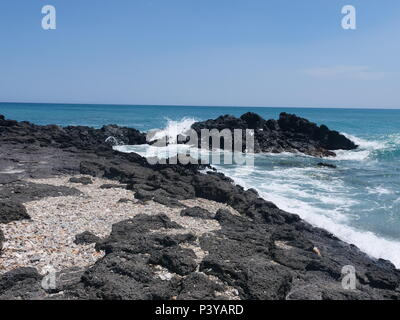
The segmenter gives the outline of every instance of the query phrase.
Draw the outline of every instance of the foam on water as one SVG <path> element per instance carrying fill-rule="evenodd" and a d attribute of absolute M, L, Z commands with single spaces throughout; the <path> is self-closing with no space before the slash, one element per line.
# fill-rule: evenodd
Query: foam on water
<path fill-rule="evenodd" d="M 351 194 L 347 197 L 337 192 L 330 196 L 321 196 L 321 193 L 311 194 L 307 188 L 291 183 L 287 183 L 284 178 L 286 175 L 282 172 L 271 175 L 276 177 L 281 176 L 277 181 L 259 182 L 267 180 L 265 178 L 255 179 L 248 176 L 248 170 L 230 169 L 219 167 L 219 171 L 223 172 L 235 180 L 235 182 L 246 188 L 253 188 L 257 190 L 263 198 L 274 203 L 283 210 L 298 214 L 301 218 L 315 226 L 322 228 L 332 233 L 345 242 L 353 244 L 357 246 L 364 252 L 375 258 L 381 258 L 389 260 L 400 269 L 400 242 L 393 240 L 383 238 L 369 231 L 359 230 L 348 225 L 347 224 L 351 214 L 346 210 L 354 204 L 355 200 L 351 200 Z M 333 205 L 336 209 L 321 209 L 320 203 L 312 204 L 320 201 L 321 203 Z M 332 188 L 336 190 L 340 188 L 340 184 L 327 184 L 326 189 Z M 300 178 L 306 179 L 307 175 L 301 175 L 298 170 L 297 175 L 291 176 L 295 179 Z"/>
<path fill-rule="evenodd" d="M 399 151 L 400 149 L 400 134 L 396 134 L 382 135 L 380 137 L 376 137 L 372 140 L 367 140 L 345 133 L 341 133 L 358 145 L 358 148 L 355 150 L 339 150 L 335 151 L 338 156 L 333 160 L 341 160 L 360 161 L 364 160 L 371 159 L 377 154 L 381 153 Z"/>
<path fill-rule="evenodd" d="M 167 126 L 163 129 L 156 129 L 152 130 L 154 135 L 152 137 L 151 141 L 153 141 L 161 139 L 165 137 L 167 137 L 169 142 L 172 143 L 176 143 L 177 141 L 177 135 L 181 135 L 185 136 L 187 132 L 191 129 L 192 124 L 196 122 L 197 121 L 193 118 L 186 118 L 186 117 L 178 121 L 167 119 Z"/>

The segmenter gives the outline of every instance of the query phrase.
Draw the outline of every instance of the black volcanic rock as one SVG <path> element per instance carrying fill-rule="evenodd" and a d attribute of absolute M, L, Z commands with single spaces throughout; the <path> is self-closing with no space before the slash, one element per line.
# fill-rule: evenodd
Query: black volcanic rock
<path fill-rule="evenodd" d="M 192 273 L 182 280 L 181 285 L 181 290 L 178 296 L 177 295 L 177 300 L 215 300 L 219 298 L 218 295 L 215 295 L 215 292 L 220 292 L 225 290 L 222 285 L 210 280 L 207 276 L 201 273 Z"/>
<path fill-rule="evenodd" d="M 72 188 L 43 185 L 23 181 L 28 178 L 50 177 L 61 174 L 76 175 L 81 174 L 111 179 L 127 185 L 132 192 L 149 192 L 151 199 L 178 201 L 198 197 L 227 204 L 241 215 L 233 214 L 227 210 L 219 210 L 214 218 L 221 228 L 195 236 L 161 212 L 138 215 L 131 219 L 114 224 L 110 235 L 96 242 L 96 248 L 106 254 L 65 287 L 57 288 L 59 299 L 205 299 L 226 298 L 224 291 L 235 292 L 235 297 L 245 299 L 399 299 L 400 271 L 387 261 L 372 259 L 354 246 L 343 242 L 328 232 L 302 221 L 299 216 L 280 210 L 276 205 L 261 198 L 255 190 L 246 190 L 221 173 L 200 171 L 204 166 L 163 164 L 151 165 L 142 157 L 136 153 L 127 154 L 116 152 L 105 141 L 105 132 L 85 127 L 34 126 L 28 123 L 11 121 L 0 117 L 0 168 L 2 172 L 9 170 L 11 179 L 5 178 L 0 185 L 0 200 L 23 202 L 48 196 L 79 195 L 79 191 Z M 257 139 L 258 146 L 273 150 L 294 150 L 322 155 L 327 146 L 337 144 L 335 133 L 329 134 L 325 129 L 303 120 L 284 115 L 279 120 L 263 120 L 253 114 L 248 114 L 239 119 L 231 116 L 221 117 L 217 122 L 222 129 L 226 126 L 244 128 L 264 126 L 257 134 L 266 139 Z M 46 294 L 40 286 L 41 276 L 33 269 L 16 269 L 0 277 L 0 299 L 18 298 L 23 299 L 46 298 Z M 356 269 L 357 290 L 346 290 L 341 287 L 342 267 L 350 265 Z M 196 252 L 203 252 L 205 256 L 197 260 Z"/>
<path fill-rule="evenodd" d="M 81 195 L 80 191 L 76 189 L 63 186 L 56 186 L 44 184 L 39 184 L 30 182 L 22 181 L 18 181 L 8 184 L 0 185 L 0 201 L 20 202 L 22 203 L 41 199 L 47 197 L 72 196 Z"/>
<path fill-rule="evenodd" d="M 82 244 L 87 244 L 96 243 L 101 240 L 99 237 L 88 231 L 83 232 L 75 236 L 75 238 L 74 243 L 79 245 Z"/>
<path fill-rule="evenodd" d="M 3 243 L 5 240 L 4 234 L 3 233 L 1 229 L 0 231 L 0 254 L 1 256 L 1 252 L 3 247 Z"/>
<path fill-rule="evenodd" d="M 46 294 L 41 286 L 41 282 L 42 276 L 38 273 L 36 269 L 32 268 L 17 268 L 2 275 L 0 279 L 0 300 L 22 300 L 31 299 L 29 300 L 43 299 Z"/>
<path fill-rule="evenodd" d="M 253 129 L 264 128 L 266 122 L 262 117 L 255 113 L 249 112 L 244 114 L 239 118 L 242 120 L 246 123 L 246 127 L 249 129 Z"/>
<path fill-rule="evenodd" d="M 318 165 L 317 166 L 321 167 L 325 167 L 334 169 L 338 167 L 336 165 L 320 162 L 316 164 Z"/>
<path fill-rule="evenodd" d="M 238 118 L 229 115 L 221 116 L 214 120 L 210 120 L 194 123 L 192 127 L 200 137 L 201 133 L 201 129 L 216 129 L 220 131 L 224 129 L 228 129 L 232 131 L 235 129 L 253 129 L 255 134 L 255 141 L 254 152 L 270 152 L 274 153 L 287 152 L 299 152 L 318 157 L 336 155 L 332 150 L 344 149 L 345 150 L 351 150 L 357 148 L 355 144 L 343 135 L 335 131 L 328 129 L 325 125 L 317 126 L 316 124 L 292 114 L 281 113 L 278 121 L 274 120 L 265 120 L 260 116 L 254 113 L 249 112 Z M 242 151 L 245 151 L 245 132 L 243 132 L 243 140 Z"/>
<path fill-rule="evenodd" d="M 30 219 L 30 217 L 27 212 L 24 206 L 20 203 L 13 201 L 4 201 L 0 200 L 0 223 L 5 224 L 15 221 L 26 219 Z"/>
<path fill-rule="evenodd" d="M 74 183 L 86 185 L 91 184 L 93 184 L 93 182 L 91 178 L 87 177 L 71 177 L 69 180 L 69 182 Z"/>
<path fill-rule="evenodd" d="M 120 127 L 115 125 L 104 126 L 100 129 L 96 129 L 83 126 L 72 126 L 62 127 L 54 125 L 39 126 L 28 122 L 19 122 L 11 120 L 5 120 L 4 116 L 0 116 L 0 142 L 3 143 L 7 142 L 13 144 L 32 144 L 38 146 L 47 146 L 49 145 L 63 149 L 70 148 L 78 148 L 82 149 L 95 148 L 103 144 L 113 145 L 126 144 L 134 145 L 135 144 L 142 144 L 146 143 L 146 135 L 133 128 Z"/>
<path fill-rule="evenodd" d="M 210 219 L 214 218 L 214 215 L 208 211 L 200 207 L 195 206 L 197 207 L 188 208 L 181 211 L 180 215 L 182 216 L 186 216 L 204 219 Z"/>
<path fill-rule="evenodd" d="M 115 184 L 104 184 L 100 186 L 100 189 L 126 189 L 126 186 L 125 185 Z"/>

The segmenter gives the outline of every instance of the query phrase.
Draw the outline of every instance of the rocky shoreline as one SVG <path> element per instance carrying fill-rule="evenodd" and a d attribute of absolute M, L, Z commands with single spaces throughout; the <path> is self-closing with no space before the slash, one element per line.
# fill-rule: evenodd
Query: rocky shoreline
<path fill-rule="evenodd" d="M 145 134 L 133 129 L 108 126 L 102 128 L 43 126 L 9 120 L 0 115 L 0 268 L 0 299 L 263 299 L 314 299 L 400 299 L 400 273 L 389 261 L 372 259 L 352 245 L 343 242 L 324 230 L 316 228 L 303 221 L 296 215 L 282 211 L 272 203 L 260 198 L 255 190 L 245 190 L 220 173 L 199 171 L 204 168 L 194 165 L 151 165 L 140 155 L 120 153 L 112 149 L 113 138 L 131 144 L 142 144 L 146 142 Z M 266 139 L 257 138 L 261 151 L 270 150 L 271 141 L 280 141 L 276 152 L 288 150 L 320 156 L 338 148 L 337 140 L 351 148 L 357 147 L 337 133 L 290 115 L 284 115 Z M 74 255 L 74 250 L 82 251 L 62 262 L 54 263 L 57 268 L 55 287 L 43 287 L 42 257 L 58 257 L 57 248 L 63 254 Z M 342 287 L 342 267 L 351 265 L 355 268 L 358 284 L 355 290 L 347 290 Z M 57 251 L 36 256 L 48 243 Z M 257 122 L 258 136 L 262 136 L 267 122 Z M 8 248 L 18 248 L 23 256 L 20 260 Z M 247 127 L 258 117 L 246 115 Z M 38 237 L 30 244 L 27 240 L 33 233 Z M 50 230 L 63 230 L 64 234 L 53 235 Z"/>

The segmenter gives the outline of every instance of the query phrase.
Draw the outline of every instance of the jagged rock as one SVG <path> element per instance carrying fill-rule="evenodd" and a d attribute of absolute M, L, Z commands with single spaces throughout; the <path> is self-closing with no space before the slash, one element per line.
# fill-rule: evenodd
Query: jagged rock
<path fill-rule="evenodd" d="M 163 229 L 181 229 L 181 226 L 173 222 L 165 215 L 150 216 L 146 215 L 138 215 L 132 219 L 115 224 L 110 236 L 96 245 L 97 250 L 105 250 L 106 256 L 85 272 L 80 285 L 70 289 L 69 295 L 81 298 L 100 299 L 170 299 L 178 294 L 179 290 L 178 280 L 174 278 L 170 281 L 164 281 L 156 275 L 155 264 L 164 266 L 171 272 L 182 274 L 188 274 L 196 269 L 195 255 L 191 250 L 180 247 L 180 243 L 195 241 L 196 237 L 190 234 L 165 235 L 153 231 Z"/>
<path fill-rule="evenodd" d="M 151 254 L 150 263 L 160 265 L 166 268 L 172 272 L 176 273 L 180 275 L 187 275 L 196 270 L 197 265 L 195 261 L 196 256 L 192 250 L 187 249 L 183 249 L 177 246 L 173 246 L 156 252 Z"/>
<path fill-rule="evenodd" d="M 42 276 L 38 273 L 36 269 L 32 268 L 19 268 L 8 272 L 4 274 L 0 277 L 0 300 L 11 300 L 42 299 L 46 296 L 46 292 L 44 290 L 41 285 Z"/>
<path fill-rule="evenodd" d="M 335 131 L 330 130 L 325 125 L 317 126 L 316 124 L 292 114 L 281 113 L 278 121 L 274 120 L 265 120 L 257 114 L 249 112 L 238 118 L 228 115 L 218 117 L 217 119 L 194 123 L 192 127 L 197 133 L 200 139 L 198 145 L 200 145 L 201 135 L 201 129 L 216 129 L 220 131 L 224 129 L 229 129 L 233 133 L 235 129 L 250 129 L 254 130 L 254 143 L 255 141 L 254 152 L 270 152 L 274 153 L 287 152 L 299 152 L 318 157 L 336 155 L 332 150 L 344 149 L 345 150 L 351 150 L 357 148 L 355 144 L 343 135 Z M 243 132 L 242 151 L 246 150 L 245 137 L 245 132 Z"/>
<path fill-rule="evenodd" d="M 178 296 L 177 295 L 177 300 L 211 300 L 220 299 L 220 296 L 215 295 L 216 292 L 220 292 L 224 290 L 223 286 L 215 282 L 210 280 L 208 277 L 201 273 L 194 272 L 187 276 L 181 283 L 181 290 Z"/>
<path fill-rule="evenodd" d="M 168 207 L 175 208 L 177 208 L 186 207 L 182 204 L 177 200 L 168 196 L 158 195 L 156 195 L 153 200 L 154 201 Z"/>
<path fill-rule="evenodd" d="M 61 127 L 54 125 L 39 126 L 28 122 L 19 122 L 11 120 L 5 120 L 3 115 L 0 121 L 1 132 L 3 133 L 0 141 L 7 142 L 14 144 L 33 144 L 41 146 L 48 145 L 64 149 L 70 148 L 85 149 L 96 148 L 103 144 L 110 144 L 110 147 L 115 144 L 142 144 L 146 143 L 145 134 L 141 133 L 137 130 L 132 128 L 121 127 L 114 125 L 105 126 L 100 129 L 96 129 L 83 126 L 73 126 Z M 107 142 L 105 141 L 111 137 L 115 137 Z"/>
<path fill-rule="evenodd" d="M 104 184 L 100 186 L 100 189 L 111 189 L 115 188 L 120 189 L 125 189 L 126 187 L 125 185 L 113 184 Z"/>
<path fill-rule="evenodd" d="M 6 201 L 0 200 L 0 223 L 5 223 L 3 224 L 9 223 L 13 221 L 16 221 L 26 219 L 30 219 L 30 217 L 27 212 L 24 206 L 20 203 L 13 201 Z"/>
<path fill-rule="evenodd" d="M 80 191 L 76 189 L 63 186 L 57 186 L 44 184 L 40 184 L 23 181 L 2 185 L 0 185 L 0 201 L 4 201 L 19 202 L 21 203 L 38 200 L 47 197 L 74 196 L 82 195 Z"/>
<path fill-rule="evenodd" d="M 5 240 L 4 234 L 3 233 L 1 229 L 0 231 L 0 254 L 1 256 L 1 252 L 3 247 L 3 243 Z"/>
<path fill-rule="evenodd" d="M 385 270 L 379 269 L 373 266 L 371 266 L 371 268 L 366 272 L 366 276 L 368 279 L 369 285 L 375 288 L 381 289 L 394 290 L 400 285 L 400 280 L 397 274 L 390 274 L 387 272 L 391 269 Z"/>
<path fill-rule="evenodd" d="M 136 200 L 137 199 L 139 200 L 146 201 L 153 200 L 154 196 L 155 196 L 153 192 L 151 192 L 139 189 L 140 190 L 137 190 L 134 196 Z"/>
<path fill-rule="evenodd" d="M 188 208 L 181 211 L 180 215 L 182 216 L 186 216 L 204 219 L 213 219 L 214 217 L 214 215 L 208 211 L 200 207 L 195 206 L 197 207 Z"/>
<path fill-rule="evenodd" d="M 120 199 L 119 199 L 117 203 L 127 203 L 131 202 L 134 203 L 134 201 L 132 199 L 122 198 Z"/>
<path fill-rule="evenodd" d="M 101 240 L 99 237 L 88 231 L 86 231 L 82 233 L 75 236 L 75 238 L 74 243 L 79 245 L 82 244 L 87 244 L 96 243 Z"/>
<path fill-rule="evenodd" d="M 73 183 L 77 183 L 85 185 L 92 184 L 93 184 L 93 182 L 91 178 L 87 177 L 71 177 L 69 180 L 69 182 Z"/>

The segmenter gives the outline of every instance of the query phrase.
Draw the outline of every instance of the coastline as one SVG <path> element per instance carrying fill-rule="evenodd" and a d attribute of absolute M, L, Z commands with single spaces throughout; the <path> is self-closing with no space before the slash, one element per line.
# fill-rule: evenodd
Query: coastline
<path fill-rule="evenodd" d="M 114 180 L 128 185 L 128 190 L 142 201 L 156 200 L 170 206 L 176 206 L 178 201 L 201 198 L 226 204 L 239 212 L 240 216 L 222 210 L 216 211 L 213 220 L 218 222 L 220 229 L 198 234 L 192 232 L 169 235 L 162 234 L 164 229 L 181 229 L 183 221 L 176 222 L 163 214 L 152 217 L 140 215 L 129 222 L 119 222 L 114 226 L 110 236 L 98 241 L 96 248 L 104 253 L 105 257 L 97 261 L 92 268 L 85 270 L 81 279 L 61 291 L 59 298 L 98 299 L 118 298 L 127 299 L 215 298 L 214 293 L 225 289 L 236 290 L 240 299 L 391 299 L 400 298 L 398 290 L 400 274 L 389 261 L 371 259 L 356 248 L 341 241 L 326 231 L 313 227 L 296 216 L 278 209 L 275 205 L 260 198 L 254 190 L 246 190 L 233 184 L 229 178 L 217 173 L 201 174 L 196 166 L 148 165 L 145 159 L 135 154 L 121 154 L 103 143 L 105 131 L 90 129 L 71 129 L 67 135 L 64 129 L 52 126 L 34 126 L 24 123 L 10 122 L 0 119 L 0 126 L 5 128 L 1 135 L 2 153 L 0 183 L 10 188 L 27 179 L 47 179 L 62 175 L 86 175 Z M 352 264 L 357 270 L 358 290 L 348 291 L 341 287 L 341 267 Z M 178 275 L 168 280 L 156 279 L 152 265 L 161 266 Z M 198 242 L 202 250 L 209 253 L 200 261 L 196 261 L 197 256 L 190 246 Z M 192 286 L 205 276 L 218 278 L 217 282 L 210 280 L 200 290 Z M 143 138 L 138 132 L 122 130 L 132 143 Z M 0 294 L 6 298 L 15 296 L 17 283 Z M 115 261 L 130 261 L 134 264 L 122 265 L 115 276 Z M 26 279 L 41 279 L 31 270 L 24 270 Z M 41 289 L 36 282 L 30 288 L 36 295 Z M 151 277 L 140 276 L 139 270 L 146 270 Z M 149 283 L 158 290 L 146 289 Z M 183 285 L 191 289 L 186 292 L 181 289 Z"/>

